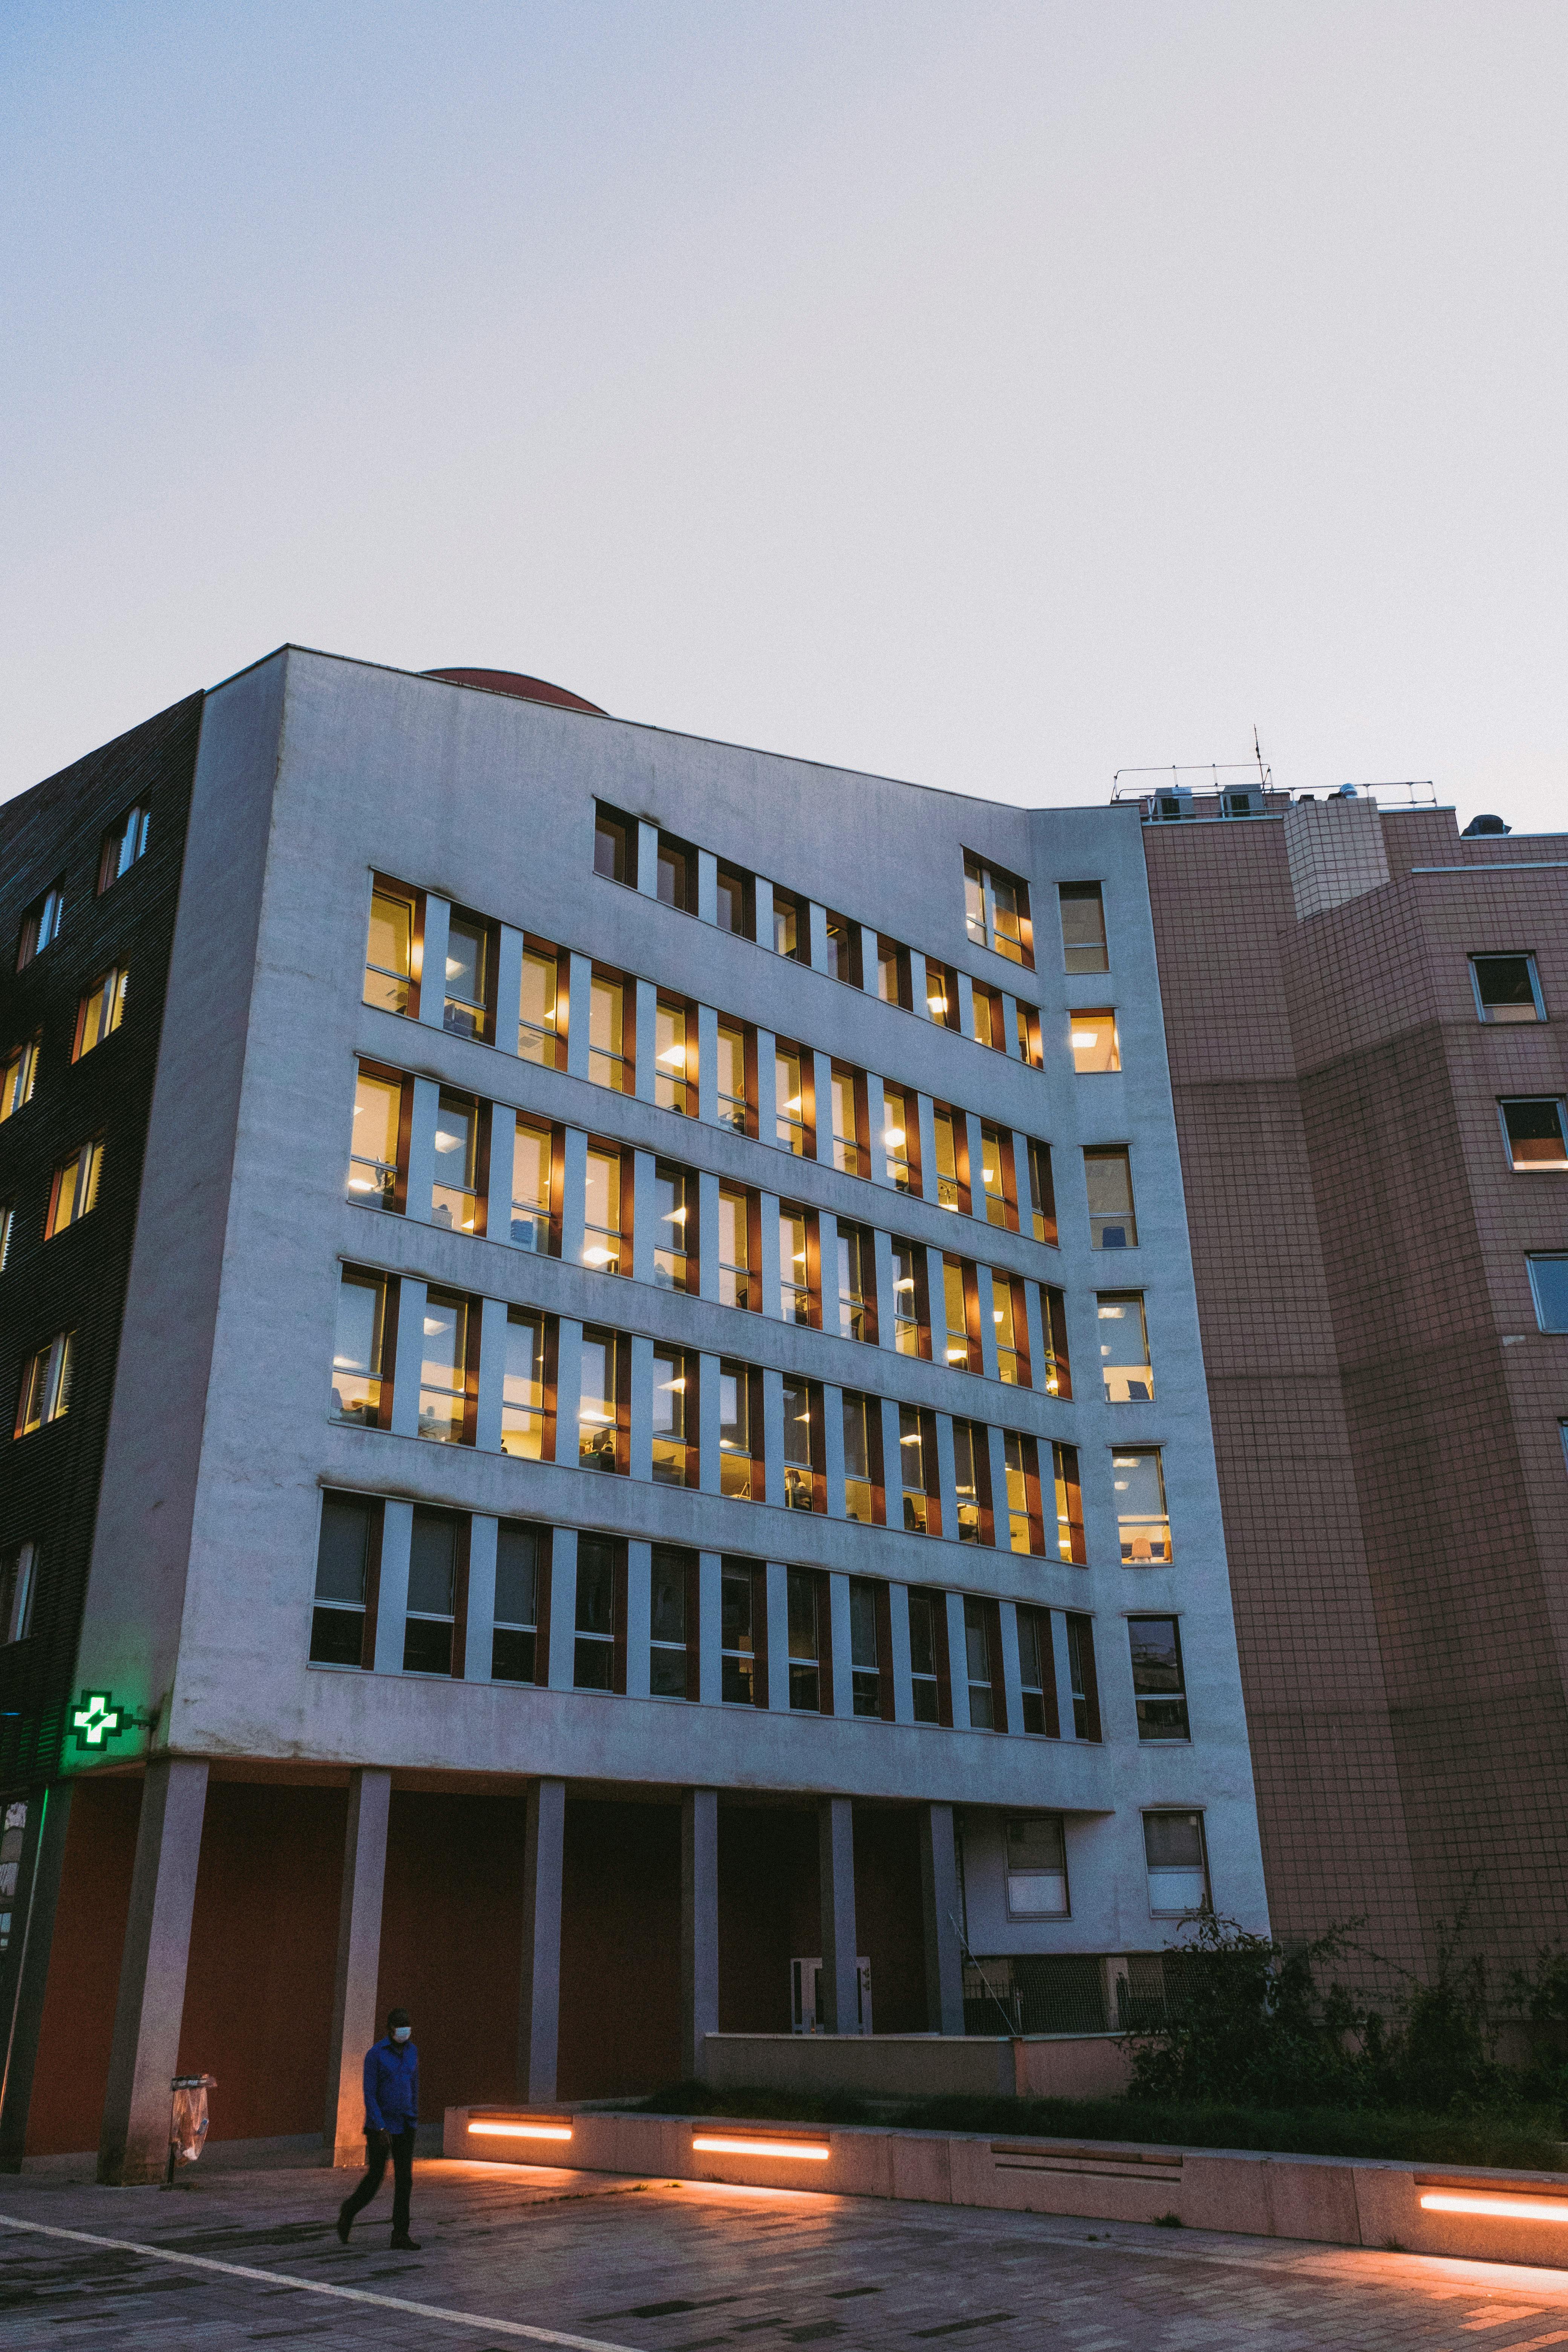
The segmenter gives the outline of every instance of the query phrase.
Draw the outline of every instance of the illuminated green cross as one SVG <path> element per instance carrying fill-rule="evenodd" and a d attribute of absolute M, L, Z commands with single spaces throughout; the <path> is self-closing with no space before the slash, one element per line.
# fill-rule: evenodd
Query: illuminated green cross
<path fill-rule="evenodd" d="M 80 1696 L 80 1703 L 72 1717 L 79 1749 L 101 1748 L 107 1738 L 117 1737 L 122 1727 L 121 1710 L 113 1705 L 111 1694 L 99 1694 L 84 1688 Z"/>

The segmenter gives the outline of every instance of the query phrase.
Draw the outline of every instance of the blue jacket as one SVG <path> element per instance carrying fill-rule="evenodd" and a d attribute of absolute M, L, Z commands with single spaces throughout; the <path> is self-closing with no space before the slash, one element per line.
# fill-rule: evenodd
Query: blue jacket
<path fill-rule="evenodd" d="M 412 2040 L 399 2046 L 386 2037 L 375 2042 L 364 2057 L 363 2080 L 366 2131 L 381 2130 L 395 2134 L 418 2121 L 418 2053 Z"/>

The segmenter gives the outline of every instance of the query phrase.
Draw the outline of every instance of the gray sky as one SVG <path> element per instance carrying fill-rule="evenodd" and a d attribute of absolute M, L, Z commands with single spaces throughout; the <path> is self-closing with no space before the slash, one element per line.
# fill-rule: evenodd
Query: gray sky
<path fill-rule="evenodd" d="M 0 24 L 0 210 L 6 326 L 0 342 L 0 797 L 287 638 L 410 668 L 464 663 L 535 670 L 627 717 L 1024 803 L 1103 800 L 1120 766 L 1243 758 L 1256 726 L 1282 785 L 1415 777 L 1525 828 L 1568 823 L 1568 322 L 1564 281 L 1568 7 L 1509 0 L 987 5 L 987 0 L 513 0 L 510 3 L 10 0 Z"/>

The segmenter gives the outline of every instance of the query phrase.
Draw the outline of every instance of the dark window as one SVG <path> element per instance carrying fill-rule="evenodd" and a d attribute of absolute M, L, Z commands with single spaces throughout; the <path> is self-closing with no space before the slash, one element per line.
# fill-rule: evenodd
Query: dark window
<path fill-rule="evenodd" d="M 697 1565 L 695 1554 L 677 1548 L 654 1545 L 651 1558 L 649 1686 L 651 1696 L 696 1697 L 696 1677 L 690 1669 L 695 1657 L 697 1627 L 696 1585 Z"/>
<path fill-rule="evenodd" d="M 576 1688 L 611 1692 L 616 1686 L 616 1640 L 617 1611 L 617 1561 L 615 1543 L 609 1538 L 581 1536 L 577 1547 L 574 1683 Z"/>
<path fill-rule="evenodd" d="M 1533 954 L 1471 956 L 1470 964 L 1479 1020 L 1491 1024 L 1542 1021 L 1545 1015 Z"/>
<path fill-rule="evenodd" d="M 1202 1812 L 1146 1812 L 1143 1817 L 1144 1836 L 1151 1914 L 1155 1916 L 1178 1917 L 1205 1910 L 1209 1903 L 1204 1819 Z"/>
<path fill-rule="evenodd" d="M 1178 1623 L 1173 1618 L 1131 1618 L 1129 1622 L 1132 1677 L 1140 1740 L 1184 1739 L 1190 1736 Z"/>
<path fill-rule="evenodd" d="M 827 910 L 825 914 L 826 969 L 830 976 L 855 987 L 861 985 L 861 967 L 858 926 L 841 914 Z"/>
<path fill-rule="evenodd" d="M 440 1675 L 452 1674 L 458 1572 L 459 1520 L 454 1513 L 416 1507 L 413 1516 L 403 1667 L 405 1672 Z"/>
<path fill-rule="evenodd" d="M 1011 1819 L 1005 1824 L 1007 1912 L 1012 1918 L 1066 1917 L 1069 1910 L 1063 1826 L 1060 1815 L 1047 1814 Z"/>
<path fill-rule="evenodd" d="M 1100 882 L 1082 882 L 1059 885 L 1059 898 L 1066 971 L 1070 973 L 1093 973 L 1109 970 L 1109 964 L 1101 889 Z"/>
<path fill-rule="evenodd" d="M 810 959 L 809 914 L 807 902 L 792 893 L 776 888 L 773 891 L 773 944 L 775 953 L 808 963 Z"/>
<path fill-rule="evenodd" d="M 908 1596 L 914 1721 L 937 1725 L 944 1720 L 947 1711 L 942 1703 L 942 1685 L 946 1677 L 945 1598 L 940 1593 L 911 1590 Z"/>
<path fill-rule="evenodd" d="M 18 944 L 16 970 L 21 971 L 53 942 L 61 927 L 65 907 L 63 877 L 35 900 L 24 916 Z"/>
<path fill-rule="evenodd" d="M 740 869 L 721 864 L 717 875 L 717 922 L 720 929 L 747 939 L 754 938 L 754 893 L 752 877 Z"/>
<path fill-rule="evenodd" d="M 693 915 L 697 912 L 697 854 L 690 845 L 660 832 L 658 843 L 657 895 L 660 902 Z"/>
<path fill-rule="evenodd" d="M 1074 1714 L 1074 1736 L 1079 1739 L 1099 1741 L 1101 1736 L 1091 1618 L 1070 1612 L 1066 1619 L 1068 1671 Z"/>
<path fill-rule="evenodd" d="M 851 1579 L 849 1585 L 849 1614 L 853 1712 L 857 1717 L 879 1717 L 882 1712 L 879 1649 L 878 1634 L 879 1594 L 877 1584 L 867 1579 Z"/>
<path fill-rule="evenodd" d="M 987 1605 L 983 1600 L 968 1596 L 963 1603 L 966 1664 L 971 1728 L 997 1728 L 993 1687 L 993 1664 Z"/>
<path fill-rule="evenodd" d="M 37 1551 L 35 1543 L 26 1540 L 0 1553 L 0 1643 L 10 1644 L 25 1639 L 29 1632 L 37 1569 Z"/>
<path fill-rule="evenodd" d="M 1016 1612 L 1024 1732 L 1055 1738 L 1059 1736 L 1059 1722 L 1055 1684 L 1055 1671 L 1049 1612 L 1021 1605 Z"/>
<path fill-rule="evenodd" d="M 322 1499 L 310 1653 L 311 1664 L 357 1667 L 362 1666 L 374 1515 L 379 1516 L 379 1506 L 359 1496 L 327 1492 Z"/>
<path fill-rule="evenodd" d="M 635 822 L 603 803 L 596 803 L 594 860 L 595 871 L 600 876 L 633 887 L 637 884 L 637 829 Z"/>
<path fill-rule="evenodd" d="M 786 1578 L 789 1706 L 794 1709 L 819 1712 L 821 1705 L 821 1654 L 819 1591 L 818 1578 L 812 1570 L 790 1569 Z"/>
<path fill-rule="evenodd" d="M 540 1583 L 539 1531 L 532 1527 L 504 1521 L 498 1527 L 491 1675 L 496 1680 L 532 1684 L 537 1680 L 537 1643 Z"/>
<path fill-rule="evenodd" d="M 1518 1171 L 1568 1169 L 1568 1142 L 1562 1098 L 1506 1098 L 1499 1104 L 1511 1165 Z"/>
<path fill-rule="evenodd" d="M 105 833 L 101 847 L 97 888 L 101 895 L 145 853 L 150 831 L 150 811 L 140 803 L 126 811 Z"/>
<path fill-rule="evenodd" d="M 721 1698 L 725 1704 L 763 1704 L 759 1674 L 759 1635 L 765 1612 L 765 1574 L 748 1562 L 726 1559 L 722 1562 L 721 1591 Z"/>

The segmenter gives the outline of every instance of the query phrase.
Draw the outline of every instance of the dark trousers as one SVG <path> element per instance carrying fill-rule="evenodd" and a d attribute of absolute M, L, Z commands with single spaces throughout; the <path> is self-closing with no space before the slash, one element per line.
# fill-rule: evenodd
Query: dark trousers
<path fill-rule="evenodd" d="M 392 2224 L 394 2237 L 408 2235 L 416 2127 L 411 2124 L 395 2134 L 367 2133 L 367 2168 L 361 2182 L 345 2201 L 342 2210 L 350 2221 L 375 2196 L 383 2181 L 389 2154 L 394 2167 L 394 2197 Z"/>

